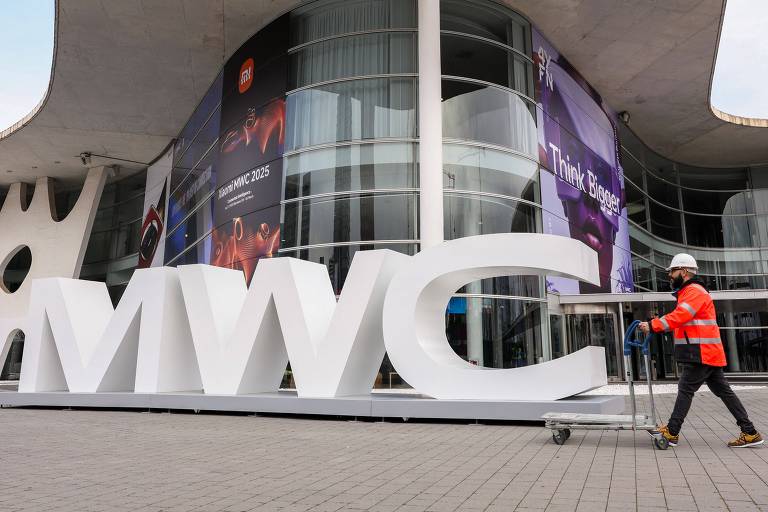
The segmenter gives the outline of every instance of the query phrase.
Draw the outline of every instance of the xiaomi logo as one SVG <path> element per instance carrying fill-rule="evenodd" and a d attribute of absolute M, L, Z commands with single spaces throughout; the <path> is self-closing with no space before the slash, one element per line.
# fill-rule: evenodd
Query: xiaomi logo
<path fill-rule="evenodd" d="M 252 83 L 253 79 L 254 65 L 254 61 L 252 58 L 248 58 L 242 65 L 240 69 L 238 80 L 238 89 L 241 94 L 246 92 L 250 87 Z"/>

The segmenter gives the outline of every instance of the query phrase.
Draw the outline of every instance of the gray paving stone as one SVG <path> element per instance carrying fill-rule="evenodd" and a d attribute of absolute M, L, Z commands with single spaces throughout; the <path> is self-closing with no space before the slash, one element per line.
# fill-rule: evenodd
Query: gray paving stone
<path fill-rule="evenodd" d="M 647 433 L 575 431 L 564 446 L 553 445 L 549 432 L 537 425 L 481 425 L 375 422 L 232 415 L 144 413 L 115 411 L 0 409 L 3 442 L 0 459 L 7 473 L 0 480 L 0 511 L 86 510 L 215 511 L 416 511 L 607 510 L 625 512 L 647 510 L 768 510 L 768 449 L 731 450 L 724 445 L 738 430 L 722 403 L 710 394 L 697 394 L 678 447 L 664 452 L 653 449 Z M 738 392 L 759 429 L 768 430 L 768 389 Z M 674 396 L 662 395 L 656 403 L 663 417 L 669 414 Z"/>

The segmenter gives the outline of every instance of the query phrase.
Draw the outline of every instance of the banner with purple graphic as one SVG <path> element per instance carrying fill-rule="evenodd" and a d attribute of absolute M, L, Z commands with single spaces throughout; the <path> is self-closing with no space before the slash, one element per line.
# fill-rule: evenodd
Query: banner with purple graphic
<path fill-rule="evenodd" d="M 543 233 L 570 237 L 581 241 L 598 253 L 601 283 L 597 286 L 562 278 L 547 277 L 547 291 L 568 294 L 586 293 L 633 292 L 632 268 L 624 187 L 623 170 L 620 163 L 617 133 L 614 123 L 616 116 L 597 93 L 537 30 L 532 30 L 532 43 L 540 162 L 542 166 L 541 181 Z"/>

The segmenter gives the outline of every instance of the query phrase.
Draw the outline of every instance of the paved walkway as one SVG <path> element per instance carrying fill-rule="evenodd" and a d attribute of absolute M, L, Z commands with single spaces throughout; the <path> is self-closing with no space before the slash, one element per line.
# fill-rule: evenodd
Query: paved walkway
<path fill-rule="evenodd" d="M 147 413 L 115 411 L 0 409 L 0 509 L 4 511 L 130 511 L 361 510 L 383 511 L 524 510 L 677 510 L 768 510 L 768 448 L 730 450 L 724 444 L 737 430 L 723 405 L 710 393 L 697 395 L 679 447 L 665 451 L 654 450 L 647 433 L 575 432 L 564 446 L 553 445 L 549 432 L 537 424 L 487 425 L 376 422 L 226 415 Z M 768 388 L 739 392 L 758 427 L 768 432 Z M 662 394 L 658 408 L 666 415 L 675 397 Z"/>

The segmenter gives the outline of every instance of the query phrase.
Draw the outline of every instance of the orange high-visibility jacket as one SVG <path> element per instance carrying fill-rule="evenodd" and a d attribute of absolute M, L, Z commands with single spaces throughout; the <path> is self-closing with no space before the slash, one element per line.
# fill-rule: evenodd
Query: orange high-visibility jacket
<path fill-rule="evenodd" d="M 712 298 L 701 282 L 694 278 L 688 281 L 674 294 L 677 298 L 677 306 L 674 311 L 660 318 L 654 318 L 651 322 L 651 327 L 654 332 L 673 331 L 676 361 L 682 363 L 697 363 L 719 367 L 726 366 L 726 358 L 716 319 L 716 313 Z"/>

